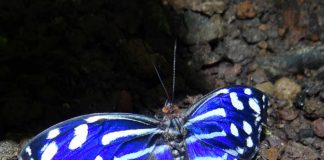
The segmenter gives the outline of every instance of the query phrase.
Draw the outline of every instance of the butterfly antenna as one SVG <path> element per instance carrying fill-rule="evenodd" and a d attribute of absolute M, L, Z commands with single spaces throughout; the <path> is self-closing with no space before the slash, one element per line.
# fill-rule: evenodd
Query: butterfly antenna
<path fill-rule="evenodd" d="M 157 69 L 156 65 L 152 62 L 153 65 L 156 73 L 162 86 L 169 102 L 170 98 L 170 97 L 165 86 L 161 77 L 158 70 Z"/>
<path fill-rule="evenodd" d="M 176 70 L 176 56 L 177 44 L 177 40 L 176 38 L 175 42 L 173 54 L 173 68 L 172 83 L 172 96 L 171 103 L 173 103 L 174 98 L 175 86 L 176 81 L 175 83 L 176 76 L 175 78 Z"/>

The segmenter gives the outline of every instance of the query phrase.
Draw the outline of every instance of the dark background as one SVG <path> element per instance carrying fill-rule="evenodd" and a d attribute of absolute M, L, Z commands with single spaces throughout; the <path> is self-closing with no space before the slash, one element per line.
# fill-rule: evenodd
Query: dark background
<path fill-rule="evenodd" d="M 1 138 L 14 136 L 19 133 L 28 132 L 35 133 L 49 125 L 77 115 L 96 112 L 149 112 L 149 108 L 159 108 L 164 104 L 165 96 L 153 67 L 152 62 L 156 64 L 169 87 L 170 76 L 172 71 L 172 56 L 175 37 L 172 33 L 169 7 L 163 7 L 160 1 L 148 1 L 144 0 L 128 1 L 45 1 L 41 0 L 31 1 L 12 0 L 14 1 L 0 1 L 0 62 L 0 106 Z M 179 83 L 176 88 L 183 91 L 187 89 Z M 176 79 L 180 81 L 181 73 L 179 72 Z M 180 66 L 182 56 L 178 54 Z M 178 71 L 184 67 L 176 67 Z"/>

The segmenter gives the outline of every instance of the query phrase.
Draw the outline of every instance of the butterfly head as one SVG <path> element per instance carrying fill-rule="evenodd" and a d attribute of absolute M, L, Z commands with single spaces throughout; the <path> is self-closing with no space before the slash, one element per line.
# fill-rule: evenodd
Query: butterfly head
<path fill-rule="evenodd" d="M 163 109 L 162 107 L 162 111 L 164 114 L 164 118 L 172 119 L 175 118 L 179 117 L 181 111 L 179 107 L 176 105 L 167 100 L 165 103 Z"/>

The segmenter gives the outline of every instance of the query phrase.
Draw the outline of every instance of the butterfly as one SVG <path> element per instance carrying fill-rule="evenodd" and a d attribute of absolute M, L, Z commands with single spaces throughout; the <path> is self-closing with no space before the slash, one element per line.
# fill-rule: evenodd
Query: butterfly
<path fill-rule="evenodd" d="M 213 91 L 202 98 L 195 103 L 186 111 L 182 113 L 171 112 L 166 114 L 163 119 L 158 119 L 138 114 L 122 113 L 100 113 L 85 115 L 74 118 L 64 121 L 49 128 L 39 134 L 30 141 L 22 150 L 19 156 L 19 160 L 128 160 L 173 160 L 226 160 L 251 159 L 257 152 L 262 129 L 262 125 L 266 123 L 268 100 L 265 94 L 256 89 L 244 86 L 230 86 Z"/>

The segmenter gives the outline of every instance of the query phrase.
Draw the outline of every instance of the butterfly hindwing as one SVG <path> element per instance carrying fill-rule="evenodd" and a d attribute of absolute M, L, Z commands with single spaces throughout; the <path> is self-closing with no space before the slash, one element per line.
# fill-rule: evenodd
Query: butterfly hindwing
<path fill-rule="evenodd" d="M 189 159 L 217 159 L 221 160 L 234 159 L 249 159 L 253 157 L 257 149 L 260 137 L 262 126 L 266 119 L 267 102 L 267 98 L 261 91 L 243 86 L 233 86 L 226 88 L 220 89 L 210 93 L 196 103 L 185 113 L 184 118 L 185 122 L 184 126 L 187 131 L 185 139 L 186 149 Z"/>
<path fill-rule="evenodd" d="M 163 131 L 157 128 L 159 121 L 155 119 L 144 116 L 134 114 L 116 113 L 100 113 L 81 116 L 57 124 L 44 131 L 31 140 L 21 152 L 20 159 L 25 160 L 58 160 L 67 159 L 90 160 L 88 159 L 97 160 L 128 159 L 153 159 L 160 160 L 173 158 L 169 148 L 163 138 L 162 133 Z"/>

